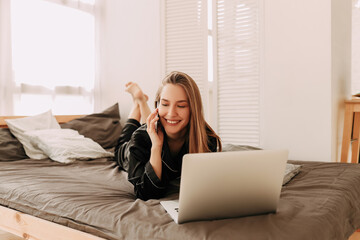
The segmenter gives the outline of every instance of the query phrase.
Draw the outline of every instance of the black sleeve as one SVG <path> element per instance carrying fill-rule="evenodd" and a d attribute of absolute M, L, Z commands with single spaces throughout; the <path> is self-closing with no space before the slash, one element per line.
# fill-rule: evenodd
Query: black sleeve
<path fill-rule="evenodd" d="M 211 136 L 209 136 L 208 139 L 208 146 L 210 151 L 213 152 L 217 152 L 218 143 L 216 138 Z"/>
<path fill-rule="evenodd" d="M 134 186 L 134 190 L 137 198 L 145 200 L 162 197 L 165 193 L 166 189 L 164 183 L 159 179 L 154 171 L 152 166 L 149 161 L 150 159 L 151 146 L 151 142 L 150 138 L 145 130 L 138 129 L 132 136 L 128 145 L 128 151 L 127 151 L 129 163 L 128 174 L 128 179 Z"/>

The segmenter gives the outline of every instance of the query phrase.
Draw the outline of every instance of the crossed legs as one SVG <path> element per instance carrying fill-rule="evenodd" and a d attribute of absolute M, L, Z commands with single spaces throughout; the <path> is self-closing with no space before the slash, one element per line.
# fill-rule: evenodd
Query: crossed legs
<path fill-rule="evenodd" d="M 148 96 L 142 92 L 141 88 L 135 83 L 133 82 L 129 82 L 124 86 L 126 87 L 125 91 L 131 94 L 134 102 L 133 106 L 129 114 L 128 118 L 136 119 L 136 120 L 142 124 L 146 122 L 147 117 L 150 115 L 151 111 L 147 103 L 148 99 Z"/>

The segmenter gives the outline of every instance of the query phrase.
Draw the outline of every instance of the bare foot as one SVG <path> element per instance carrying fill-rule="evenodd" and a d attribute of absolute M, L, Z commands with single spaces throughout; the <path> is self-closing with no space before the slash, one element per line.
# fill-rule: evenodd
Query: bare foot
<path fill-rule="evenodd" d="M 141 88 L 135 83 L 133 82 L 129 82 L 124 86 L 126 87 L 125 91 L 131 94 L 133 98 L 134 101 L 146 101 L 148 100 L 148 96 L 142 92 Z"/>

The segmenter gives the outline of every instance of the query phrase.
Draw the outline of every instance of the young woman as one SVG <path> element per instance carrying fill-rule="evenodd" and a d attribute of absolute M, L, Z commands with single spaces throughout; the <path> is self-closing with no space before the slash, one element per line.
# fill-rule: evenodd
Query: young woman
<path fill-rule="evenodd" d="M 163 197 L 170 181 L 180 177 L 183 155 L 187 153 L 196 153 L 221 151 L 221 142 L 218 136 L 206 122 L 204 118 L 200 92 L 194 80 L 186 74 L 181 72 L 171 72 L 163 81 L 156 95 L 155 102 L 155 111 L 151 112 L 147 102 L 148 98 L 136 83 L 130 82 L 126 84 L 126 91 L 130 93 L 133 97 L 134 105 L 131 111 L 118 141 L 115 154 L 116 161 L 121 168 L 128 172 L 128 179 L 134 186 L 136 196 L 144 200 Z"/>

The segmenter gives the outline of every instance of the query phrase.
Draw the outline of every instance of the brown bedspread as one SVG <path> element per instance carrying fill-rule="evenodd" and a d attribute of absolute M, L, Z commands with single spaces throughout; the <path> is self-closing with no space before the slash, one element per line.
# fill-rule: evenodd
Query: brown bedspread
<path fill-rule="evenodd" d="M 23 212 L 108 239 L 277 239 L 300 239 L 347 239 L 360 225 L 360 165 L 356 164 L 326 163 L 292 161 L 290 162 L 303 165 L 299 174 L 283 187 L 277 213 L 222 220 L 194 222 L 177 225 L 166 213 L 157 200 L 142 201 L 134 198 L 132 186 L 126 179 L 126 173 L 120 172 L 113 162 L 106 159 L 78 162 L 66 165 L 48 160 L 26 160 L 6 162 L 0 162 L 0 204 Z M 177 194 L 172 194 L 170 198 L 174 198 Z"/>

